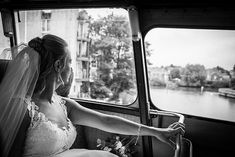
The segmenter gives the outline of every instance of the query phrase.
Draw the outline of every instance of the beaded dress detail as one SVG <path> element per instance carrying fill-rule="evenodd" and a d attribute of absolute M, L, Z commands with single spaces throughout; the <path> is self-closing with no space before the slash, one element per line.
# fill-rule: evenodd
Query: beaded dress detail
<path fill-rule="evenodd" d="M 54 103 L 57 103 L 62 107 L 67 118 L 67 127 L 60 128 L 56 123 L 54 123 L 47 118 L 44 113 L 40 112 L 38 107 L 34 102 L 29 99 L 25 99 L 25 101 L 28 105 L 29 115 L 31 118 L 31 122 L 27 132 L 27 135 L 25 143 L 24 153 L 23 157 L 51 157 L 59 154 L 67 150 L 71 147 L 75 140 L 77 133 L 75 128 L 70 120 L 67 116 L 67 109 L 65 105 L 66 101 L 61 98 L 61 97 L 57 95 L 53 95 L 53 99 Z"/>

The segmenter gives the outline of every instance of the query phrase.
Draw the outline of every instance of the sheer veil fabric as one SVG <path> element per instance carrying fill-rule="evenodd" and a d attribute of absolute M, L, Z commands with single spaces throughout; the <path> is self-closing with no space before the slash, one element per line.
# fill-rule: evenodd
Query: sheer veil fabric
<path fill-rule="evenodd" d="M 13 58 L 8 65 L 6 72 L 2 81 L 0 85 L 0 130 L 1 150 L 3 157 L 7 157 L 15 138 L 19 128 L 22 122 L 25 115 L 27 109 L 27 105 L 25 102 L 25 98 L 31 98 L 39 75 L 39 64 L 40 59 L 39 55 L 35 50 L 31 48 L 24 44 L 23 49 L 21 45 L 12 49 Z"/>

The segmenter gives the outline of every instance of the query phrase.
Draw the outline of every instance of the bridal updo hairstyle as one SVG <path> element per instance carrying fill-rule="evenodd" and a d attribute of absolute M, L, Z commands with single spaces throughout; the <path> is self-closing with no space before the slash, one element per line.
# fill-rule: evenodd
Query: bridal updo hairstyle
<path fill-rule="evenodd" d="M 28 46 L 32 48 L 39 53 L 40 57 L 40 71 L 39 75 L 34 92 L 34 93 L 41 92 L 45 87 L 47 77 L 50 73 L 53 68 L 54 68 L 54 64 L 56 60 L 61 60 L 63 64 L 63 68 L 65 66 L 65 62 L 67 54 L 66 48 L 68 45 L 66 42 L 66 41 L 59 37 L 54 35 L 49 34 L 42 37 L 43 38 L 38 37 L 34 38 L 28 42 Z"/>

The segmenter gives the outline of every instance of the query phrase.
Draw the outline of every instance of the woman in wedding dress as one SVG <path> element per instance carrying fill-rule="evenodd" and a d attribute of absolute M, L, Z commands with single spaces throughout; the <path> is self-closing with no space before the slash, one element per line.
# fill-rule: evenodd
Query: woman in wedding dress
<path fill-rule="evenodd" d="M 33 90 L 32 94 L 26 94 L 23 103 L 29 112 L 31 118 L 31 122 L 27 132 L 24 150 L 24 157 L 86 157 L 94 156 L 99 157 L 117 157 L 115 155 L 105 151 L 98 150 L 76 149 L 70 149 L 77 135 L 74 125 L 82 125 L 97 128 L 105 131 L 119 134 L 143 136 L 153 136 L 175 148 L 175 145 L 172 139 L 179 133 L 184 135 L 184 125 L 179 123 L 174 123 L 167 128 L 157 128 L 151 127 L 134 122 L 128 120 L 117 116 L 104 114 L 84 107 L 79 104 L 74 100 L 57 95 L 55 91 L 64 81 L 66 82 L 69 78 L 71 66 L 71 58 L 67 43 L 62 39 L 53 35 L 46 35 L 41 38 L 38 37 L 31 40 L 28 44 L 18 55 L 18 59 L 28 59 L 27 62 L 32 62 L 38 55 L 38 61 L 33 66 L 38 66 L 39 71 L 38 74 L 37 79 L 32 79 L 37 83 L 32 86 L 32 81 L 27 84 L 31 85 L 27 89 Z M 62 72 L 66 73 L 62 79 L 61 74 Z M 30 56 L 34 53 L 34 57 Z M 26 68 L 33 67 L 31 65 Z"/>

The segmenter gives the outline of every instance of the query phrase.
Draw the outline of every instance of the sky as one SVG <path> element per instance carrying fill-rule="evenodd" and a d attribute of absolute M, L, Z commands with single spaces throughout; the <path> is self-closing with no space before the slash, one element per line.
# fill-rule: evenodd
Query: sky
<path fill-rule="evenodd" d="M 115 15 L 124 15 L 128 16 L 128 12 L 124 9 L 120 8 L 112 8 L 108 9 L 110 8 L 104 8 L 106 9 L 102 8 L 99 9 L 95 8 L 93 9 L 86 9 L 88 13 L 88 15 L 90 15 L 93 17 L 91 18 L 98 19 L 99 17 L 103 17 L 113 13 Z"/>
<path fill-rule="evenodd" d="M 222 67 L 227 70 L 231 70 L 235 64 L 235 31 L 225 30 L 208 30 L 182 29 L 160 28 L 156 28 L 149 31 L 144 40 L 147 41 L 151 44 L 150 48 L 152 51 L 151 57 L 149 59 L 153 66 L 166 66 L 171 64 L 180 66 L 184 66 L 189 63 L 192 64 L 201 64 L 205 66 L 205 68 L 210 68 L 218 66 Z"/>
<path fill-rule="evenodd" d="M 201 64 L 205 66 L 205 68 L 211 68 L 219 66 L 227 70 L 231 70 L 235 64 L 235 31 L 229 30 L 224 30 L 186 29 L 157 28 L 156 28 L 149 31 L 144 40 L 147 41 L 151 44 L 150 48 L 152 51 L 151 57 L 149 59 L 153 66 L 167 66 L 171 64 L 180 66 L 184 66 L 187 64 Z M 87 9 L 88 14 L 96 19 L 101 16 L 105 16 L 112 13 L 119 15 L 124 15 L 128 16 L 127 10 L 121 9 L 105 9 Z"/>

